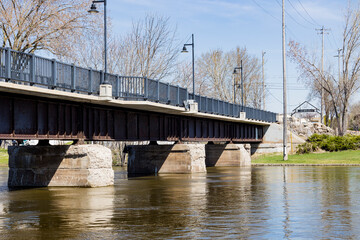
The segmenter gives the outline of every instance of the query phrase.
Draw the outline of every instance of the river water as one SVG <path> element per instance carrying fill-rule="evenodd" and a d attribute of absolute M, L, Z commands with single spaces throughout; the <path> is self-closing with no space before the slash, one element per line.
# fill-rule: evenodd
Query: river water
<path fill-rule="evenodd" d="M 216 238 L 235 239 L 360 239 L 360 167 L 302 167 L 208 168 L 207 174 L 179 175 L 166 175 L 128 178 L 125 169 L 115 167 L 115 186 L 102 188 L 68 188 L 54 187 L 9 191 L 7 187 L 7 168 L 0 168 L 0 239 L 212 239 Z"/>

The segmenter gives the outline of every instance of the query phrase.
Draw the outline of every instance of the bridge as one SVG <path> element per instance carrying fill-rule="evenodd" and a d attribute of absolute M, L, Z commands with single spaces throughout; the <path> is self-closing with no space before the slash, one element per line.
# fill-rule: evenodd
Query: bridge
<path fill-rule="evenodd" d="M 276 113 L 256 109 L 216 99 L 190 93 L 184 88 L 144 77 L 127 77 L 107 73 L 106 78 L 111 86 L 105 89 L 102 83 L 105 76 L 103 72 L 60 62 L 54 59 L 49 59 L 0 47 L 0 139 L 79 140 L 130 141 L 174 141 L 178 143 L 187 142 L 226 142 L 234 144 L 239 143 L 260 143 L 265 133 L 264 128 L 276 120 Z M 186 148 L 180 151 L 192 151 Z M 168 149 L 167 157 L 172 150 Z M 140 152 L 147 152 L 144 148 Z"/>

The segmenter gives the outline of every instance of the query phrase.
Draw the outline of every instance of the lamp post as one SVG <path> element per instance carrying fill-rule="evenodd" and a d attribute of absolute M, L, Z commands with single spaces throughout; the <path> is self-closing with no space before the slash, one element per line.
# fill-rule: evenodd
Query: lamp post
<path fill-rule="evenodd" d="M 238 87 L 239 89 L 240 85 L 241 84 L 236 84 L 235 75 L 239 73 L 236 71 L 241 69 L 241 67 L 235 67 L 233 73 L 234 79 L 234 83 L 233 92 L 234 90 L 233 95 L 233 101 L 235 105 L 236 99 L 236 87 Z"/>
<path fill-rule="evenodd" d="M 104 5 L 104 77 L 101 82 L 101 84 L 108 85 L 110 84 L 107 79 L 106 77 L 107 73 L 107 30 L 106 9 L 106 0 L 93 0 L 90 9 L 87 11 L 90 13 L 97 13 L 99 12 L 96 7 L 96 3 L 103 3 Z"/>
<path fill-rule="evenodd" d="M 193 89 L 193 98 L 195 101 L 195 86 L 194 69 L 194 34 L 192 34 L 192 43 L 188 44 L 189 43 L 184 44 L 183 48 L 181 52 L 182 53 L 187 53 L 188 51 L 186 47 L 187 46 L 192 46 L 192 73 Z"/>
<path fill-rule="evenodd" d="M 241 89 L 241 106 L 243 110 L 244 104 L 244 93 L 243 78 L 243 68 L 242 59 L 240 62 L 240 67 L 235 67 L 234 70 L 233 74 L 237 74 L 236 70 L 239 69 L 241 70 L 241 81 L 240 85 Z M 235 94 L 235 87 L 234 89 L 234 96 Z"/>

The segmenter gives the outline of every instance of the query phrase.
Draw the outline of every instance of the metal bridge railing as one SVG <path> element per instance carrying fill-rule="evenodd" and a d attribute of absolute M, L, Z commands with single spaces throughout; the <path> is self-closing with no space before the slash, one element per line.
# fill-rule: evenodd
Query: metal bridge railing
<path fill-rule="evenodd" d="M 104 73 L 90 68 L 84 68 L 73 65 L 60 62 L 54 59 L 49 59 L 33 55 L 12 50 L 8 48 L 0 48 L 0 78 L 10 81 L 18 81 L 26 84 L 68 91 L 95 95 L 99 95 L 99 88 L 101 81 L 104 77 Z M 112 94 L 114 98 L 120 98 L 126 100 L 148 100 L 176 106 L 183 106 L 188 99 L 194 99 L 192 94 L 185 88 L 142 77 L 121 76 L 112 74 L 107 74 L 107 79 L 112 86 Z M 259 120 L 269 122 L 275 122 L 277 117 L 275 113 L 231 103 L 216 99 L 198 95 L 195 95 L 195 100 L 198 104 L 198 110 L 201 112 L 222 115 L 232 117 L 239 117 L 240 112 L 246 112 L 246 118 L 255 120 Z"/>

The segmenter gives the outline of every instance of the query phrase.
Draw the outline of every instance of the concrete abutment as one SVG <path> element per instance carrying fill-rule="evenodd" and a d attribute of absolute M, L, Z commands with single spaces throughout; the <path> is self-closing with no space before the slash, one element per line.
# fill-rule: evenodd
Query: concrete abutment
<path fill-rule="evenodd" d="M 206 166 L 209 167 L 220 166 L 218 167 L 225 166 L 239 166 L 246 167 L 251 166 L 251 162 L 250 149 L 251 148 L 250 144 L 235 144 L 229 143 L 231 144 L 207 144 L 205 148 L 206 150 Z"/>
<path fill-rule="evenodd" d="M 205 158 L 205 144 L 175 144 L 173 145 L 153 145 L 131 146 L 129 150 L 128 163 L 128 174 L 143 174 L 166 173 L 206 173 Z"/>
<path fill-rule="evenodd" d="M 251 165 L 250 148 L 250 144 L 210 144 L 193 143 L 189 144 L 159 145 L 153 145 L 131 146 L 129 151 L 128 164 L 128 174 L 145 174 L 168 173 L 206 173 L 206 167 L 221 166 L 241 166 L 246 167 Z"/>
<path fill-rule="evenodd" d="M 9 172 L 8 187 L 33 187 L 56 186 L 97 187 L 114 185 L 114 172 L 112 169 L 112 161 L 111 150 L 101 145 L 61 145 L 59 146 L 14 146 L 8 148 L 9 156 Z M 162 145 L 138 145 L 129 147 L 128 164 L 128 175 L 134 175 L 138 174 L 183 173 L 187 174 L 194 173 L 206 173 L 206 167 L 219 166 L 238 166 L 245 167 L 251 165 L 250 150 L 250 144 L 217 144 L 190 143 L 186 144 Z"/>
<path fill-rule="evenodd" d="M 33 187 L 56 186 L 99 187 L 113 185 L 114 181 L 114 172 L 112 168 L 112 161 L 111 150 L 101 145 L 79 145 L 75 146 L 63 145 L 57 146 L 13 146 L 8 148 L 9 158 L 9 168 L 8 187 Z"/>

